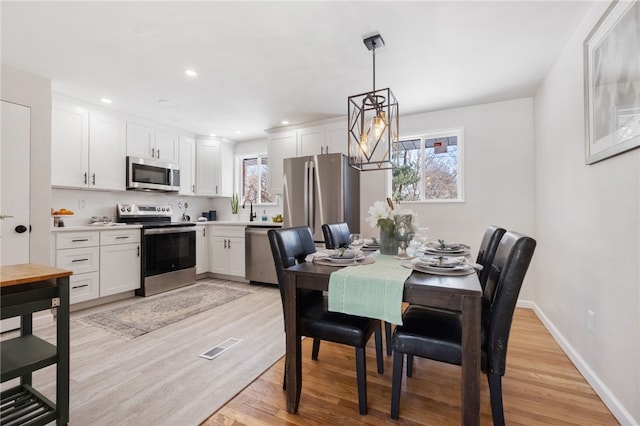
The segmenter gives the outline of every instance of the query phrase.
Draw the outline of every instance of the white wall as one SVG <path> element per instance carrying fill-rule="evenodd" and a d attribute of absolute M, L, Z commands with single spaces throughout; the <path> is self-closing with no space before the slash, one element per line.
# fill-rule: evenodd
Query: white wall
<path fill-rule="evenodd" d="M 30 262 L 45 264 L 49 264 L 50 254 L 49 236 L 50 232 L 50 213 L 49 206 L 51 199 L 50 177 L 51 163 L 51 84 L 50 80 L 36 76 L 3 64 L 1 70 L 1 99 L 30 107 L 31 113 L 30 212 L 30 223 L 32 227 L 30 238 Z"/>
<path fill-rule="evenodd" d="M 584 130 L 583 65 L 582 42 L 609 3 L 601 2 L 592 7 L 537 91 L 534 104 L 535 118 L 536 213 L 538 245 L 536 256 L 536 305 L 565 349 L 622 424 L 640 423 L 640 150 L 634 150 L 589 166 L 585 165 Z M 586 327 L 588 308 L 595 313 L 595 334 L 591 334 Z M 637 57 L 639 52 L 628 52 Z"/>
<path fill-rule="evenodd" d="M 400 117 L 400 132 L 402 137 L 457 127 L 464 127 L 464 162 L 465 202 L 441 203 L 403 203 L 401 208 L 407 208 L 417 212 L 420 226 L 430 228 L 431 238 L 442 238 L 446 240 L 468 242 L 476 253 L 485 229 L 489 225 L 496 225 L 535 237 L 534 198 L 533 103 L 531 98 L 508 101 Z M 369 207 L 377 200 L 384 200 L 388 193 L 388 183 L 390 172 L 376 172 L 361 173 L 361 209 L 362 214 L 361 232 L 366 235 L 374 235 L 379 231 L 371 228 L 365 221 Z M 533 300 L 534 271 L 531 267 L 520 295 L 520 300 Z"/>

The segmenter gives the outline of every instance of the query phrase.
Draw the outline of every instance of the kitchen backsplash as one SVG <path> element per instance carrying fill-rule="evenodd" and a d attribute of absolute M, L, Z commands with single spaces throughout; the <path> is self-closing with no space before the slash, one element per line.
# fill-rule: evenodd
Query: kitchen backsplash
<path fill-rule="evenodd" d="M 52 188 L 52 209 L 57 210 L 65 208 L 74 212 L 74 216 L 63 216 L 65 226 L 77 226 L 89 224 L 91 217 L 96 216 L 102 217 L 106 216 L 116 220 L 116 204 L 169 204 L 172 208 L 173 214 L 172 221 L 180 221 L 183 212 L 178 206 L 180 201 L 188 204 L 186 214 L 190 216 L 191 221 L 196 221 L 204 211 L 217 210 L 217 221 L 232 220 L 229 198 L 212 199 L 208 198 L 183 196 L 175 194 L 135 191 L 117 192 L 89 191 Z M 274 205 L 262 205 L 254 206 L 255 220 L 260 221 L 265 210 L 269 222 L 274 215 L 283 213 L 279 197 L 278 203 Z M 239 221 L 249 221 L 249 205 L 248 202 L 245 209 L 239 208 Z"/>

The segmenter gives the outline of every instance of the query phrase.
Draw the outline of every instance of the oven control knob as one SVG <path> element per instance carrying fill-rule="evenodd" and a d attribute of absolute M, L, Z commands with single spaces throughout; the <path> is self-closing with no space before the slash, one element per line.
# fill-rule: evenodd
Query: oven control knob
<path fill-rule="evenodd" d="M 127 207 L 127 212 L 131 212 L 131 207 L 129 207 L 131 206 Z"/>

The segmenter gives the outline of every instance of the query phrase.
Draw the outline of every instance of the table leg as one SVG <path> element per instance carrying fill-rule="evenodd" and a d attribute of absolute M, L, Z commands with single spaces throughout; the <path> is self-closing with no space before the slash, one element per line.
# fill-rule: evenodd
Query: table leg
<path fill-rule="evenodd" d="M 69 277 L 63 277 L 57 279 L 60 302 L 58 309 L 57 322 L 57 350 L 58 354 L 57 371 L 57 381 L 56 408 L 58 412 L 57 425 L 67 425 L 69 421 L 70 375 L 70 319 L 69 308 L 70 290 Z"/>
<path fill-rule="evenodd" d="M 287 273 L 286 287 L 285 292 L 285 316 L 286 350 L 285 365 L 286 373 L 287 411 L 290 413 L 296 413 L 298 409 L 302 383 L 301 364 L 301 337 L 299 333 L 298 296 L 299 292 L 296 282 L 298 278 L 294 273 Z"/>
<path fill-rule="evenodd" d="M 480 397 L 481 343 L 480 339 L 481 329 L 481 297 L 477 296 L 464 296 L 462 303 L 462 412 L 462 425 L 479 425 L 480 421 Z"/>

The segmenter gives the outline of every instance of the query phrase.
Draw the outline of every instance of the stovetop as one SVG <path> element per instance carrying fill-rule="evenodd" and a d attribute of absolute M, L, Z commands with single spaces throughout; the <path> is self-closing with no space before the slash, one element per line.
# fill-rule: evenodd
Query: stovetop
<path fill-rule="evenodd" d="M 117 212 L 118 222 L 122 222 L 131 225 L 142 225 L 143 228 L 178 227 L 194 226 L 194 224 L 189 222 L 175 222 L 171 221 L 172 213 L 172 209 L 170 205 L 153 205 L 131 204 L 117 204 L 116 208 Z"/>

